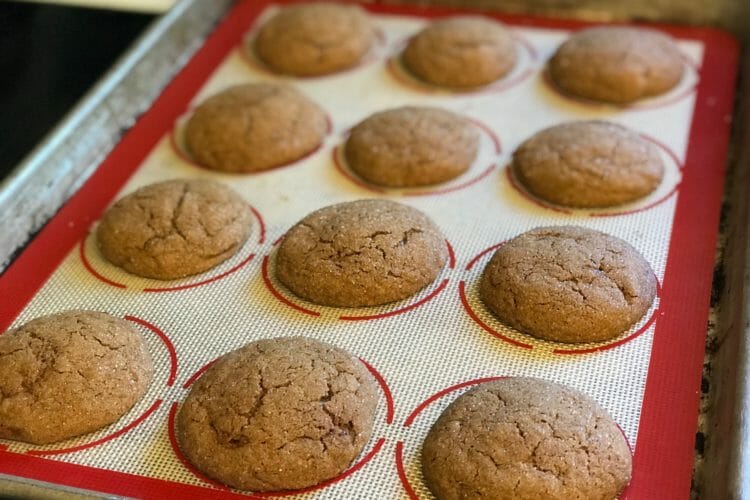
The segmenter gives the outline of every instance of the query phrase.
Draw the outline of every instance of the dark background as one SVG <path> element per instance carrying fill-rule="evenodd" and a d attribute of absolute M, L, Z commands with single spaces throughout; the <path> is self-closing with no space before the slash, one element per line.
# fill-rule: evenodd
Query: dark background
<path fill-rule="evenodd" d="M 64 116 L 93 85 L 148 25 L 154 19 L 153 15 L 139 14 L 83 8 L 53 6 L 0 0 L 0 179 L 5 177 Z"/>

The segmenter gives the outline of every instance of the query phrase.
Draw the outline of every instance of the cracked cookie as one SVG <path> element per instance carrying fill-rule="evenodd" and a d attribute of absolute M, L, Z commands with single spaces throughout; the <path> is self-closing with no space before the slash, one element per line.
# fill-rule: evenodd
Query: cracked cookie
<path fill-rule="evenodd" d="M 425 82 L 444 87 L 474 87 L 488 84 L 506 75 L 515 66 L 516 54 L 513 38 L 509 31 L 503 24 L 485 17 L 475 16 L 457 16 L 432 23 L 411 39 L 402 54 L 402 62 L 413 75 Z"/>
<path fill-rule="evenodd" d="M 231 87 L 207 99 L 196 108 L 187 122 L 185 130 L 185 143 L 190 155 L 200 164 L 208 168 L 227 172 L 244 173 L 259 171 L 287 164 L 299 159 L 319 148 L 327 132 L 328 126 L 325 113 L 319 106 L 293 87 L 284 84 L 268 83 L 253 83 Z"/>
<path fill-rule="evenodd" d="M 391 187 L 412 187 L 429 185 L 447 181 L 460 175 L 470 167 L 478 152 L 478 133 L 468 120 L 457 114 L 440 108 L 407 106 L 375 113 L 353 128 L 345 145 L 345 154 L 349 167 L 361 177 L 371 183 Z"/>
<path fill-rule="evenodd" d="M 152 361 L 143 337 L 128 322 L 105 313 L 74 310 L 37 318 L 0 336 L 0 438 L 39 444 L 52 443 L 95 431 L 116 421 L 129 410 L 146 392 L 153 374 Z"/>
<path fill-rule="evenodd" d="M 600 342 L 617 337 L 641 319 L 651 306 L 656 294 L 656 278 L 648 262 L 628 243 L 616 237 L 586 228 L 573 226 L 554 226 L 533 229 L 513 238 L 497 250 L 485 268 L 480 282 L 480 296 L 485 305 L 504 322 L 520 331 L 542 339 L 570 343 Z"/>
<path fill-rule="evenodd" d="M 669 36 L 652 29 L 629 27 L 613 27 L 605 26 L 585 29 L 574 34 L 560 46 L 549 62 L 549 72 L 552 79 L 560 89 L 570 94 L 592 100 L 620 104 L 627 104 L 642 98 L 663 94 L 677 85 L 682 78 L 684 67 L 680 50 Z"/>
<path fill-rule="evenodd" d="M 626 440 L 615 422 L 597 403 L 584 394 L 565 386 L 535 378 L 515 377 L 480 384 L 456 399 L 440 416 L 427 435 L 422 450 L 422 467 L 425 483 L 438 499 L 548 500 L 587 499 L 614 500 L 631 480 L 632 457 Z"/>
<path fill-rule="evenodd" d="M 315 485 L 341 474 L 361 452 L 371 436 L 377 404 L 377 382 L 358 359 L 344 350 L 310 338 L 291 337 L 255 341 L 224 356 L 203 374 L 191 390 L 177 416 L 176 429 L 180 447 L 188 459 L 208 476 L 235 488 L 256 491 L 299 489 Z"/>
<path fill-rule="evenodd" d="M 370 51 L 375 39 L 375 29 L 365 10 L 358 6 L 319 2 L 285 7 L 270 19 L 262 26 L 254 43 L 255 54 L 273 70 L 280 73 L 298 76 L 315 76 L 333 73 L 355 66 Z"/>
<path fill-rule="evenodd" d="M 386 200 L 360 200 L 328 206 L 311 213 L 290 229 L 283 239 L 276 256 L 276 275 L 280 282 L 295 294 L 314 303 L 322 305 L 348 307 L 375 306 L 404 299 L 411 296 L 434 281 L 447 260 L 447 249 L 444 237 L 434 223 L 423 213 L 409 206 Z"/>
<path fill-rule="evenodd" d="M 226 186 L 212 181 L 197 180 L 173 180 L 147 185 L 117 201 L 105 214 L 96 231 L 97 242 L 102 255 L 110 262 L 133 274 L 143 277 L 165 280 L 180 278 L 209 270 L 234 255 L 249 237 L 252 217 L 250 208 L 238 194 Z"/>
<path fill-rule="evenodd" d="M 539 198 L 558 205 L 580 208 L 610 207 L 637 200 L 653 192 L 659 186 L 664 174 L 664 165 L 657 147 L 634 132 L 620 125 L 602 121 L 583 121 L 563 124 L 542 130 L 523 143 L 514 153 L 512 167 L 514 175 L 528 191 Z"/>

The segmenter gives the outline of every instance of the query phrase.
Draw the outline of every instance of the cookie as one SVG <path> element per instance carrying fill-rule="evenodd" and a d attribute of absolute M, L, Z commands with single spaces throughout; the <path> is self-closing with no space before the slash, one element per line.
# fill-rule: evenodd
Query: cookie
<path fill-rule="evenodd" d="M 273 83 L 254 83 L 231 87 L 209 98 L 195 109 L 188 121 L 185 130 L 185 141 L 188 152 L 196 162 L 208 168 L 225 172 L 246 173 L 264 170 L 293 162 L 316 150 L 321 144 L 328 130 L 327 118 L 324 111 L 316 104 L 291 86 Z"/>
<path fill-rule="evenodd" d="M 514 175 L 528 191 L 541 199 L 559 205 L 577 208 L 611 207 L 637 200 L 653 192 L 660 184 L 664 174 L 664 165 L 657 147 L 634 132 L 617 124 L 600 121 L 583 121 L 559 125 L 543 130 L 524 142 L 514 153 L 512 165 Z"/>
<path fill-rule="evenodd" d="M 457 16 L 432 23 L 411 39 L 402 54 L 402 61 L 406 68 L 419 79 L 438 86 L 464 88 L 489 84 L 510 72 L 516 62 L 516 52 L 512 36 L 504 25 L 488 18 L 477 16 Z"/>
<path fill-rule="evenodd" d="M 412 187 L 429 185 L 447 181 L 460 175 L 470 167 L 478 152 L 478 132 L 465 118 L 450 111 L 432 107 L 419 107 L 407 106 L 373 114 L 353 128 L 345 146 L 346 159 L 350 168 L 369 183 L 390 187 Z"/>
<path fill-rule="evenodd" d="M 270 19 L 262 26 L 254 43 L 254 49 L 259 59 L 276 72 L 296 76 L 314 76 L 334 73 L 355 66 L 369 51 L 374 44 L 376 30 L 364 9 L 359 6 L 320 2 L 285 7 Z"/>
<path fill-rule="evenodd" d="M 422 452 L 422 466 L 425 482 L 438 499 L 492 499 L 496 500 L 539 499 L 551 500 L 590 499 L 612 500 L 616 498 L 630 481 L 632 469 L 632 458 L 626 439 L 606 411 L 586 395 L 565 386 L 535 378 L 517 377 L 482 383 L 457 398 L 440 416 L 427 435 Z"/>
<path fill-rule="evenodd" d="M 684 67 L 680 51 L 672 39 L 667 35 L 652 29 L 619 26 L 615 27 L 597 27 L 585 29 L 574 34 L 560 46 L 549 62 L 550 77 L 560 89 L 567 93 L 588 99 L 618 104 L 627 104 L 642 98 L 663 94 L 677 85 L 682 78 Z"/>
<path fill-rule="evenodd" d="M 52 443 L 95 431 L 116 421 L 123 415 L 144 395 L 151 381 L 153 370 L 152 361 L 143 337 L 128 322 L 105 313 L 74 310 L 37 318 L 0 336 L 0 438 L 39 444 Z"/>
<path fill-rule="evenodd" d="M 631 246 L 623 240 L 601 232 L 574 226 L 553 226 L 533 229 L 510 240 L 497 250 L 483 272 L 480 287 L 480 296 L 486 306 L 504 322 L 516 329 L 542 339 L 570 343 L 600 342 L 619 336 L 637 322 L 650 308 L 656 294 L 656 278 L 647 261 Z"/>
<path fill-rule="evenodd" d="M 102 255 L 113 264 L 141 277 L 169 280 L 204 272 L 214 267 L 236 254 L 251 232 L 251 210 L 239 195 L 229 188 L 213 181 L 180 179 L 162 182 L 145 186 L 117 201 L 105 214 L 96 231 L 97 242 Z"/>
<path fill-rule="evenodd" d="M 276 258 L 276 278 L 297 296 L 320 305 L 348 307 L 373 306 L 401 300 L 411 296 L 434 281 L 447 260 L 447 250 L 444 238 L 437 226 L 423 213 L 409 206 L 386 200 L 361 200 L 324 207 L 308 215 L 289 230 L 279 247 Z"/>
<path fill-rule="evenodd" d="M 371 436 L 377 403 L 377 386 L 374 378 L 359 360 L 344 350 L 309 338 L 295 337 L 255 341 L 224 356 L 203 375 L 192 388 L 176 418 L 176 434 L 183 453 L 197 468 L 212 478 L 235 488 L 257 491 L 298 489 L 315 485 L 342 473 L 361 452 Z"/>

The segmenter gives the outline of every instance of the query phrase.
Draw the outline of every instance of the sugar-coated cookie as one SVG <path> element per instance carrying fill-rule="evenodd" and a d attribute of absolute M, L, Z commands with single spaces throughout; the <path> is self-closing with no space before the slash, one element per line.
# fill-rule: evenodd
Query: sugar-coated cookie
<path fill-rule="evenodd" d="M 102 255 L 110 262 L 137 276 L 167 280 L 179 278 L 207 271 L 234 255 L 248 238 L 252 225 L 252 215 L 249 207 L 239 195 L 227 186 L 213 181 L 194 179 L 178 179 L 147 185 L 117 201 L 104 215 L 96 231 L 97 242 Z"/>
<path fill-rule="evenodd" d="M 176 433 L 182 451 L 195 466 L 210 477 L 235 488 L 256 491 L 298 489 L 315 485 L 342 473 L 361 452 L 371 436 L 377 403 L 377 382 L 361 362 L 348 352 L 320 341 L 302 337 L 260 340 L 252 342 L 224 356 L 203 374 L 192 388 L 177 416 Z"/>
<path fill-rule="evenodd" d="M 615 500 L 631 479 L 632 457 L 626 440 L 615 422 L 596 402 L 580 392 L 562 385 L 534 378 L 515 377 L 480 384 L 456 399 L 440 416 L 427 435 L 422 452 L 422 468 L 426 484 L 439 500 L 470 499 L 515 500 L 557 500 L 580 499 Z"/>
<path fill-rule="evenodd" d="M 462 88 L 482 86 L 494 82 L 509 73 L 516 61 L 516 51 L 513 38 L 508 29 L 501 23 L 485 17 L 477 16 L 457 16 L 433 22 L 411 39 L 402 54 L 402 62 L 409 71 L 419 79 L 438 86 Z"/>
<path fill-rule="evenodd" d="M 611 207 L 638 200 L 653 192 L 660 184 L 664 174 L 664 164 L 657 147 L 634 132 L 618 124 L 601 121 L 583 121 L 562 124 L 542 130 L 527 140 L 514 152 L 512 166 L 514 175 L 528 191 L 539 198 L 558 205 L 579 208 Z"/>
<path fill-rule="evenodd" d="M 185 127 L 185 142 L 188 152 L 196 162 L 208 168 L 225 172 L 246 173 L 259 171 L 287 164 L 300 159 L 320 146 L 328 130 L 326 114 L 320 107 L 292 86 L 274 83 L 252 83 L 231 87 L 205 100 L 194 110 Z"/>
<path fill-rule="evenodd" d="M 116 421 L 129 410 L 146 393 L 153 374 L 152 360 L 143 336 L 128 321 L 100 312 L 73 310 L 34 319 L 0 336 L 0 438 L 39 444 L 52 443 L 98 430 Z"/>
<path fill-rule="evenodd" d="M 375 28 L 364 9 L 358 6 L 324 2 L 316 2 L 289 6 L 282 9 L 262 26 L 254 43 L 254 49 L 258 57 L 273 70 L 283 74 L 299 76 L 314 76 L 334 73 L 354 66 L 361 61 L 371 48 L 375 39 Z"/>
<path fill-rule="evenodd" d="M 361 177 L 370 183 L 390 187 L 413 187 L 429 185 L 447 181 L 460 175 L 470 167 L 476 157 L 478 149 L 478 133 L 468 120 L 457 114 L 440 108 L 407 106 L 375 113 L 358 124 L 353 128 L 345 145 L 345 154 L 349 167 Z"/>
<path fill-rule="evenodd" d="M 445 240 L 439 229 L 425 214 L 409 206 L 386 200 L 360 200 L 328 206 L 311 213 L 289 230 L 279 247 L 276 259 L 276 275 L 280 282 L 295 294 L 318 305 L 353 307 L 379 305 L 407 298 L 434 281 L 444 266 L 448 256 Z"/>
<path fill-rule="evenodd" d="M 585 29 L 574 34 L 560 46 L 549 62 L 550 77 L 560 89 L 570 94 L 597 101 L 625 104 L 647 97 L 660 95 L 675 87 L 681 80 L 684 70 L 683 60 L 679 49 L 669 36 L 658 31 L 639 27 L 606 26 Z"/>
<path fill-rule="evenodd" d="M 576 226 L 554 226 L 533 229 L 510 240 L 497 250 L 484 270 L 480 285 L 480 296 L 487 307 L 505 323 L 520 331 L 542 339 L 572 343 L 600 342 L 619 336 L 639 320 L 651 306 L 656 294 L 656 278 L 648 262 L 628 243 L 618 238 L 598 231 Z"/>

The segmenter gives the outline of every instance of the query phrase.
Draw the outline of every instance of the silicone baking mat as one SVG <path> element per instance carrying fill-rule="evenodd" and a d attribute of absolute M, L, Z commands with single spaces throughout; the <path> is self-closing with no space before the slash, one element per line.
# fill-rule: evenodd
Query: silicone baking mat
<path fill-rule="evenodd" d="M 304 491 L 271 494 L 332 498 L 429 498 L 419 472 L 419 443 L 440 411 L 464 389 L 487 378 L 525 374 L 542 377 L 576 387 L 599 401 L 620 425 L 634 452 L 634 477 L 623 499 L 688 498 L 712 269 L 734 90 L 737 44 L 727 34 L 707 29 L 658 26 L 677 38 L 685 59 L 685 78 L 670 94 L 626 107 L 599 105 L 561 96 L 545 77 L 545 62 L 568 34 L 586 23 L 499 15 L 514 31 L 519 59 L 510 76 L 476 92 L 451 93 L 416 82 L 403 71 L 397 55 L 408 38 L 433 18 L 456 13 L 450 10 L 368 5 L 379 30 L 378 44 L 360 66 L 336 75 L 303 79 L 283 78 L 266 71 L 246 49 L 257 26 L 279 6 L 261 2 L 240 1 L 197 54 L 73 198 L 56 215 L 0 278 L 0 331 L 41 315 L 73 308 L 102 310 L 127 318 L 147 337 L 157 370 L 149 392 L 122 420 L 98 432 L 51 446 L 31 446 L 9 441 L 0 442 L 0 473 L 136 497 L 183 497 L 220 498 L 249 494 L 232 491 L 202 476 L 181 457 L 174 440 L 173 417 L 193 381 L 213 359 L 254 339 L 302 334 L 335 344 L 357 355 L 378 378 L 382 391 L 373 438 L 354 465 L 340 477 Z M 657 301 L 639 324 L 614 342 L 577 346 L 538 341 L 504 327 L 477 299 L 477 281 L 493 249 L 507 239 L 538 225 L 576 224 L 602 230 L 629 241 L 650 261 L 660 284 Z M 275 247 L 287 229 L 310 211 L 336 202 L 371 197 L 395 199 L 423 210 L 443 229 L 452 259 L 437 280 L 415 297 L 387 306 L 363 309 L 338 309 L 315 306 L 291 296 L 274 278 Z M 185 280 L 162 282 L 133 277 L 103 261 L 90 234 L 101 214 L 112 201 L 144 184 L 176 177 L 210 178 L 232 185 L 251 205 L 255 217 L 252 237 L 236 256 L 212 271 Z M 520 190 L 508 174 L 507 163 L 514 148 L 532 133 L 556 123 L 585 118 L 608 119 L 631 127 L 661 148 L 667 172 L 661 187 L 644 201 L 614 210 L 569 211 L 543 205 Z M 194 165 L 182 150 L 182 125 L 192 106 L 229 85 L 255 81 L 289 81 L 321 105 L 329 114 L 330 132 L 321 148 L 298 162 L 255 175 L 229 175 L 209 171 Z M 441 106 L 468 115 L 481 134 L 481 152 L 471 169 L 455 181 L 429 189 L 387 191 L 367 186 L 349 171 L 338 150 L 350 127 L 374 111 L 408 104 Z"/>

